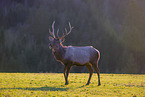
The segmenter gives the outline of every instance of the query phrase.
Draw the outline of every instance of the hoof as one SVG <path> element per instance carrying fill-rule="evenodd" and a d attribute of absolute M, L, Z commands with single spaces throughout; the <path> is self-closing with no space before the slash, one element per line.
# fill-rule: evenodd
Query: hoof
<path fill-rule="evenodd" d="M 85 84 L 87 85 L 91 84 L 89 83 Z"/>
<path fill-rule="evenodd" d="M 98 84 L 99 87 L 101 84 Z"/>
<path fill-rule="evenodd" d="M 68 83 L 68 82 L 64 84 L 66 85 L 70 84 Z"/>

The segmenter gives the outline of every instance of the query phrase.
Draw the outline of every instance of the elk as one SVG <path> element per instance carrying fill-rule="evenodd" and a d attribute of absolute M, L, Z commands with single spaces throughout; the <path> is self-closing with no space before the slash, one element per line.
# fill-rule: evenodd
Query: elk
<path fill-rule="evenodd" d="M 59 28 L 57 31 L 57 37 L 55 36 L 54 31 L 54 27 L 55 21 L 53 21 L 52 26 L 52 32 L 49 28 L 49 32 L 51 36 L 49 36 L 49 40 L 51 41 L 49 45 L 49 48 L 52 49 L 52 52 L 56 60 L 60 62 L 65 66 L 64 71 L 65 85 L 69 84 L 68 80 L 68 76 L 71 68 L 73 66 L 86 66 L 88 68 L 90 75 L 89 73 L 89 78 L 87 84 L 85 85 L 89 85 L 90 83 L 91 78 L 93 73 L 93 67 L 96 72 L 97 72 L 98 76 L 98 86 L 100 86 L 101 85 L 100 80 L 100 72 L 98 67 L 98 63 L 100 58 L 100 52 L 96 49 L 92 47 L 94 46 L 84 46 L 80 47 L 72 46 L 63 46 L 63 44 L 62 44 L 64 41 L 66 36 L 70 34 L 73 28 L 70 23 L 69 21 L 69 29 L 70 27 L 69 33 L 65 27 L 65 32 L 66 32 L 65 34 L 63 33 L 62 37 L 59 37 L 58 32 L 59 34 Z"/>

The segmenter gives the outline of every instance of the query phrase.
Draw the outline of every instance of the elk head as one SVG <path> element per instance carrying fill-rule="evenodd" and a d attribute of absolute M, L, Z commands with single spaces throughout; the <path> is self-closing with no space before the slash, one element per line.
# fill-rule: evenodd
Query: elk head
<path fill-rule="evenodd" d="M 53 21 L 52 26 L 52 32 L 49 28 L 49 32 L 51 36 L 49 36 L 49 40 L 52 42 L 49 44 L 49 48 L 52 49 L 53 52 L 59 49 L 60 46 L 62 46 L 62 41 L 63 43 L 65 39 L 65 35 L 66 37 L 69 33 L 70 35 L 70 33 L 73 28 L 74 27 L 71 27 L 70 21 L 69 24 L 70 30 L 68 33 L 66 27 L 65 30 L 66 33 L 65 34 L 63 33 L 62 37 L 59 37 L 58 32 L 59 34 L 59 28 L 57 31 L 57 37 L 55 36 L 54 31 L 54 27 L 55 21 Z"/>

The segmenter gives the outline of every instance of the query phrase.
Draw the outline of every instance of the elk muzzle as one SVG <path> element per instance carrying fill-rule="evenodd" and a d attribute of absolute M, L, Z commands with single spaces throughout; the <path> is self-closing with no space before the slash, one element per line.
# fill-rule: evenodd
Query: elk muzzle
<path fill-rule="evenodd" d="M 49 47 L 49 49 L 52 49 L 52 52 L 55 52 L 55 50 L 51 44 L 50 42 Z"/>

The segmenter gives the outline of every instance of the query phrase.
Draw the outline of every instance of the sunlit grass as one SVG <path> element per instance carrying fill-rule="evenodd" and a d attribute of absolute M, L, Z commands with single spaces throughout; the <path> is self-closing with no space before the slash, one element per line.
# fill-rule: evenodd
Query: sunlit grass
<path fill-rule="evenodd" d="M 74 97 L 79 96 L 86 97 L 107 96 L 105 97 L 111 96 L 109 97 L 116 96 L 126 96 L 131 97 L 135 96 L 140 97 L 145 97 L 145 75 L 125 74 L 101 74 L 101 86 L 97 86 L 98 84 L 97 74 L 93 74 L 90 85 L 86 86 L 87 81 L 89 76 L 89 74 L 85 73 L 79 74 L 81 73 L 70 73 L 69 78 L 69 85 L 64 85 L 64 78 L 62 73 L 0 73 L 0 97 L 19 97 L 23 96 L 28 97 L 44 97 L 49 96 L 70 97 Z"/>

